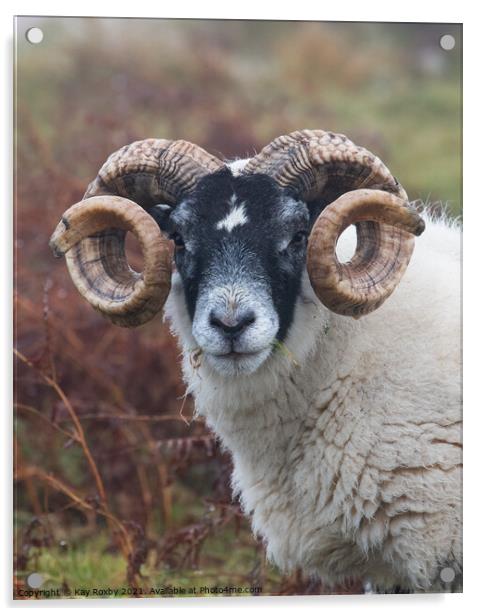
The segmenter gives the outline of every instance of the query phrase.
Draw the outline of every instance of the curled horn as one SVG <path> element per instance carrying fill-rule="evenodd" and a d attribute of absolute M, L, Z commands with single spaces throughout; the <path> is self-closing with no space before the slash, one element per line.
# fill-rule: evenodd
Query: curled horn
<path fill-rule="evenodd" d="M 171 252 L 168 240 L 163 237 L 157 223 L 144 209 L 160 203 L 176 204 L 182 197 L 193 189 L 199 178 L 222 167 L 223 163 L 194 144 L 184 141 L 173 141 L 158 139 L 147 139 L 127 145 L 111 155 L 88 188 L 82 201 L 70 207 L 64 214 L 50 240 L 50 246 L 56 256 L 65 255 L 70 276 L 80 293 L 99 311 L 117 325 L 134 327 L 150 320 L 163 306 L 170 289 L 171 267 Z M 144 262 L 143 273 L 138 273 L 131 269 L 126 259 L 124 243 L 128 230 L 136 236 L 141 246 Z"/>
<path fill-rule="evenodd" d="M 356 318 L 377 309 L 394 291 L 401 279 L 411 258 L 414 246 L 414 235 L 420 235 L 424 229 L 424 222 L 414 210 L 410 209 L 406 192 L 381 161 L 369 151 L 354 144 L 343 135 L 317 130 L 302 130 L 275 139 L 245 166 L 244 173 L 264 173 L 270 175 L 278 184 L 306 202 L 321 200 L 326 205 L 316 220 L 309 237 L 307 255 L 307 269 L 312 287 L 322 303 L 334 312 Z M 337 239 L 350 224 L 356 224 L 357 242 L 355 256 L 347 263 L 339 263 L 336 253 Z"/>

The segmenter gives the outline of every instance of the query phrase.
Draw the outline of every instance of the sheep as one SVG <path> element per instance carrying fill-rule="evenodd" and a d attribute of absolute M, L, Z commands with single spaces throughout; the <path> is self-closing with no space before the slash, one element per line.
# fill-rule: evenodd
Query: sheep
<path fill-rule="evenodd" d="M 234 467 L 231 485 L 256 533 L 264 539 L 269 559 L 285 572 L 298 568 L 331 586 L 357 578 L 378 590 L 435 591 L 449 588 L 439 573 L 449 567 L 455 577 L 450 589 L 461 589 L 461 488 L 460 285 L 459 225 L 417 213 L 409 206 L 404 189 L 377 157 L 340 135 L 318 130 L 302 130 L 275 140 L 254 157 L 225 164 L 189 142 L 158 140 L 139 141 L 111 155 L 81 201 L 66 211 L 50 241 L 56 255 L 65 254 L 73 282 L 93 306 L 115 323 L 130 327 L 146 322 L 163 307 L 183 350 L 182 373 L 197 410 L 231 453 Z M 123 244 L 126 229 L 138 235 L 146 259 L 143 276 L 128 269 Z M 173 241 L 175 270 L 171 271 L 171 247 L 165 233 Z M 201 363 L 190 361 L 193 352 L 201 356 Z M 413 256 L 414 236 L 420 236 Z"/>

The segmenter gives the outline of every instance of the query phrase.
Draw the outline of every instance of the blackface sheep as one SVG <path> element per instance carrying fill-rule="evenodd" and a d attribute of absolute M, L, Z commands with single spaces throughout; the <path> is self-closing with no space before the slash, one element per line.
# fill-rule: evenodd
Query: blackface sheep
<path fill-rule="evenodd" d="M 198 410 L 231 453 L 235 464 L 232 482 L 255 532 L 263 537 L 269 557 L 284 571 L 300 568 L 330 585 L 358 577 L 378 589 L 443 590 L 453 576 L 452 589 L 461 588 L 461 484 L 460 285 L 459 230 L 456 224 L 417 214 L 409 204 L 405 191 L 377 157 L 338 134 L 306 129 L 276 139 L 252 159 L 226 164 L 189 142 L 148 139 L 125 147 L 110 156 L 81 202 L 67 210 L 50 241 L 56 255 L 65 254 L 72 279 L 83 296 L 114 323 L 130 327 L 146 322 L 164 307 L 183 348 L 183 375 Z M 126 230 L 137 234 L 146 261 L 142 275 L 130 270 L 123 251 Z M 201 364 L 194 368 L 189 355 L 201 352 Z M 168 241 L 174 241 L 174 260 Z"/>

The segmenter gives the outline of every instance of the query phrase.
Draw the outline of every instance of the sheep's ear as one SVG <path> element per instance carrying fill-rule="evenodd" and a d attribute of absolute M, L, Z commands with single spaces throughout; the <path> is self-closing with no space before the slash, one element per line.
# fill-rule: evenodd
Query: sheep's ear
<path fill-rule="evenodd" d="M 158 224 L 162 231 L 168 231 L 169 229 L 170 216 L 174 208 L 172 206 L 165 204 L 157 204 L 146 210 L 155 220 Z"/>
<path fill-rule="evenodd" d="M 322 210 L 328 205 L 328 201 L 322 197 L 320 197 L 315 200 L 307 201 L 299 197 L 299 192 L 293 190 L 293 188 L 282 188 L 282 194 L 286 197 L 305 204 L 308 209 L 309 217 L 309 227 L 310 231 L 316 221 Z"/>

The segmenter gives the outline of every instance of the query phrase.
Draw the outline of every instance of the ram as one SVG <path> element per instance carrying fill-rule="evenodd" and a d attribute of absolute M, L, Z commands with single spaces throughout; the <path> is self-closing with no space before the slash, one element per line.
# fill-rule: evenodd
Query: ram
<path fill-rule="evenodd" d="M 272 561 L 285 571 L 298 567 L 329 585 L 360 577 L 377 589 L 435 590 L 445 588 L 443 568 L 454 577 L 452 589 L 461 586 L 461 433 L 459 253 L 459 226 L 418 213 L 410 205 L 404 189 L 377 157 L 342 136 L 319 130 L 302 130 L 278 138 L 249 160 L 224 163 L 189 142 L 150 139 L 130 144 L 110 156 L 80 202 L 67 210 L 50 241 L 56 255 L 65 255 L 70 274 L 79 291 L 98 310 L 118 325 L 133 327 L 148 321 L 164 307 L 183 348 L 183 374 L 197 408 L 234 458 L 233 487 Z M 136 274 L 127 263 L 123 241 L 128 230 L 138 237 L 144 256 L 144 271 Z M 194 352 L 201 362 L 190 361 Z"/>

